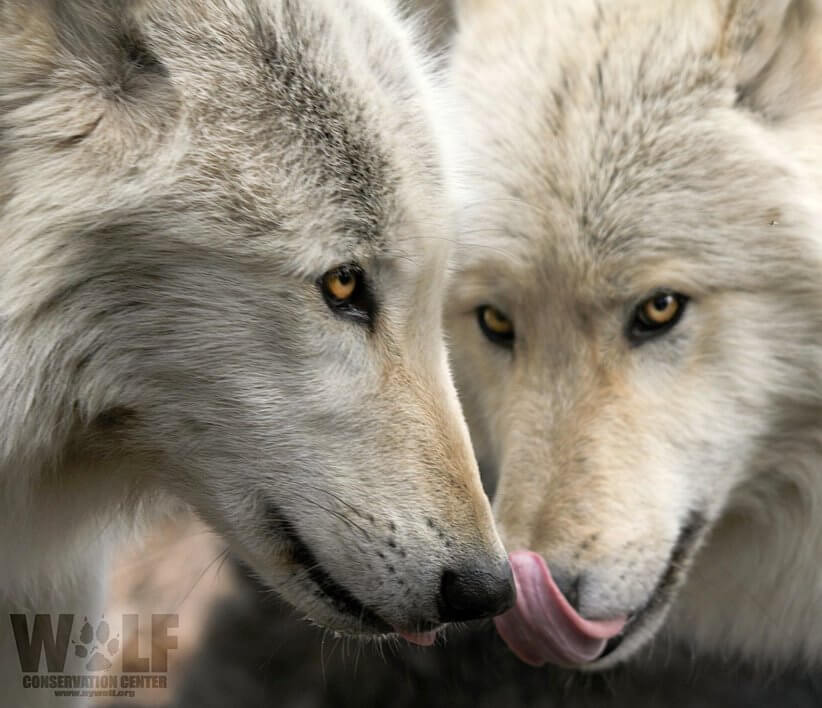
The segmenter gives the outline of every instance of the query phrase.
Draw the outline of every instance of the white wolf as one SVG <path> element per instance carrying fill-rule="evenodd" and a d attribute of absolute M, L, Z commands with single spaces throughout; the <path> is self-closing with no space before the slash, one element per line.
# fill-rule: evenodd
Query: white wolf
<path fill-rule="evenodd" d="M 519 591 L 517 607 L 497 622 L 512 650 L 529 662 L 605 667 L 628 658 L 666 623 L 669 631 L 699 647 L 772 661 L 822 660 L 822 116 L 822 9 L 812 0 L 553 0 L 463 0 L 453 59 L 466 190 L 460 269 L 448 306 L 457 381 L 479 460 L 500 473 L 494 506 L 501 534 L 512 554 Z"/>
<path fill-rule="evenodd" d="M 494 614 L 513 602 L 510 569 L 492 521 L 447 366 L 440 325 L 449 219 L 448 181 L 440 165 L 440 141 L 433 127 L 437 91 L 403 24 L 378 0 L 199 0 L 169 1 L 3 0 L 0 5 L 0 494 L 0 596 L 7 607 L 43 613 L 84 609 L 94 604 L 84 581 L 112 533 L 174 497 L 192 505 L 267 582 L 313 619 L 333 629 L 364 634 L 398 631 L 421 643 L 444 621 Z"/>

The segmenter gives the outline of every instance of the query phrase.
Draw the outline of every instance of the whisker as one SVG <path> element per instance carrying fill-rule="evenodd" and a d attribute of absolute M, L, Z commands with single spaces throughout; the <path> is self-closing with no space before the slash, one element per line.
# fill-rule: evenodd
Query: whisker
<path fill-rule="evenodd" d="M 227 556 L 229 552 L 229 547 L 227 546 L 217 554 L 218 555 L 203 568 L 194 582 L 177 605 L 177 611 L 179 612 L 180 608 L 184 605 L 194 590 L 212 566 L 222 558 L 224 560 Z"/>

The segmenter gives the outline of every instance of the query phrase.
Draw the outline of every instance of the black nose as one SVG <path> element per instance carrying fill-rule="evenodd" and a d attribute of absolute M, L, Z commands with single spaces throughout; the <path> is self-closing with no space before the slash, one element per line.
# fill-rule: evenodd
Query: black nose
<path fill-rule="evenodd" d="M 441 579 L 439 608 L 441 621 L 446 622 L 465 621 L 495 616 L 507 610 L 514 604 L 516 593 L 510 566 L 506 563 L 495 570 L 478 569 L 474 567 L 469 570 L 459 571 L 445 570 Z"/>

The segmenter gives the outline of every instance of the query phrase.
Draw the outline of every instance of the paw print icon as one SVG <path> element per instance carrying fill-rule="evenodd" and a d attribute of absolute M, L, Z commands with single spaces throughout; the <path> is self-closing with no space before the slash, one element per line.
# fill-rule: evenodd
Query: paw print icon
<path fill-rule="evenodd" d="M 79 641 L 73 641 L 75 656 L 81 659 L 89 659 L 85 664 L 86 671 L 96 672 L 112 669 L 112 660 L 120 650 L 120 644 L 119 635 L 112 638 L 109 624 L 103 617 L 94 629 L 86 616 L 80 631 Z"/>

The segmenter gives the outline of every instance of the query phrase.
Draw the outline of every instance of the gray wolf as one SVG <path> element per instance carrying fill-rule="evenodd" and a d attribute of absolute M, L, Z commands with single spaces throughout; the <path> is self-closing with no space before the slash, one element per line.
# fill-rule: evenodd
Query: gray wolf
<path fill-rule="evenodd" d="M 822 297 L 822 11 L 812 0 L 518 1 L 463 0 L 450 73 L 460 109 L 453 136 L 463 181 L 458 271 L 447 303 L 457 382 L 481 466 L 498 477 L 494 511 L 514 564 L 519 594 L 516 608 L 496 621 L 502 636 L 523 660 L 599 669 L 624 661 L 657 634 L 686 640 L 701 653 L 719 652 L 768 663 L 817 663 L 822 656 Z"/>
<path fill-rule="evenodd" d="M 441 166 L 436 87 L 409 31 L 382 1 L 195 0 L 167 1 L 5 0 L 0 5 L 0 498 L 1 595 L 7 607 L 47 614 L 96 604 L 92 581 L 112 537 L 122 537 L 159 510 L 174 513 L 172 498 L 192 507 L 262 579 L 313 620 L 338 631 L 368 635 L 398 632 L 427 644 L 442 622 L 494 614 L 512 603 L 511 568 L 493 525 L 451 379 L 441 332 L 441 309 L 449 228 L 449 177 Z"/>

